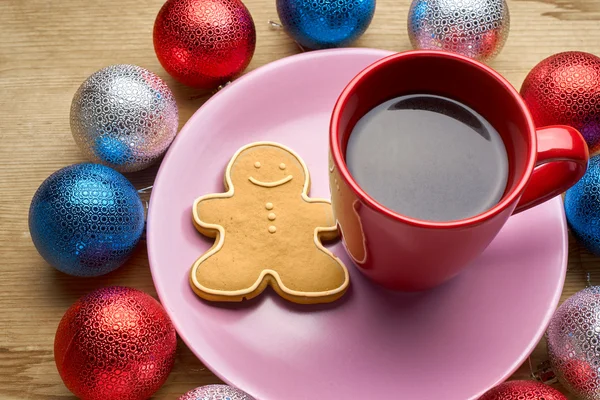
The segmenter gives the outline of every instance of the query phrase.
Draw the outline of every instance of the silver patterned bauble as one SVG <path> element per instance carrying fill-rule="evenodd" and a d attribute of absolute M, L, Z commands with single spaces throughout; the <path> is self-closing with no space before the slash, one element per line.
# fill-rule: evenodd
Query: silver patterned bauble
<path fill-rule="evenodd" d="M 179 398 L 179 400 L 254 400 L 251 396 L 238 389 L 225 385 L 215 384 L 217 385 L 209 385 L 202 387 L 200 387 L 188 392 Z"/>
<path fill-rule="evenodd" d="M 578 398 L 584 400 L 600 400 L 600 287 L 596 286 L 582 290 L 565 301 L 558 309 L 552 319 L 546 335 L 547 337 L 548 352 L 552 368 L 561 383 Z"/>
<path fill-rule="evenodd" d="M 504 45 L 509 34 L 510 22 L 509 10 L 505 0 L 413 0 L 408 17 L 408 32 L 413 47 L 417 49 L 442 50 L 461 54 L 483 62 L 490 60 L 498 54 Z"/>
<path fill-rule="evenodd" d="M 164 81 L 155 74 L 143 68 L 132 65 L 113 65 L 100 70 L 89 77 L 79 88 L 72 101 L 70 118 L 73 137 L 84 154 L 91 160 L 111 167 L 121 172 L 129 172 L 141 170 L 156 162 L 168 148 L 176 135 L 178 126 L 178 110 L 173 94 Z"/>

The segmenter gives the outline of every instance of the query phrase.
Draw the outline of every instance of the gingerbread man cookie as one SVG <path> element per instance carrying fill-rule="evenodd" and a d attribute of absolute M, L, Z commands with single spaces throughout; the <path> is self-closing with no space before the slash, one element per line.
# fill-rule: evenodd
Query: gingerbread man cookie
<path fill-rule="evenodd" d="M 192 288 L 199 297 L 212 301 L 239 301 L 257 296 L 269 285 L 282 297 L 295 303 L 324 303 L 333 301 L 342 296 L 349 285 L 349 274 L 343 263 L 323 246 L 321 240 L 332 240 L 339 237 L 330 202 L 324 199 L 312 199 L 308 197 L 310 182 L 309 172 L 303 160 L 293 151 L 282 145 L 270 142 L 257 142 L 243 147 L 235 153 L 228 165 L 225 174 L 225 193 L 204 195 L 195 201 L 193 207 L 193 220 L 198 231 L 204 235 L 216 239 L 214 245 L 194 263 L 190 278 Z"/>

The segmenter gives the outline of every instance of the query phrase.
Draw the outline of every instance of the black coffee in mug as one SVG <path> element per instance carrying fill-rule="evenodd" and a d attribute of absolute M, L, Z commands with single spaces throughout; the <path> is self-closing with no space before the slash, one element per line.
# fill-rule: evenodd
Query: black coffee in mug
<path fill-rule="evenodd" d="M 454 100 L 439 96 L 418 94 L 395 98 L 377 106 L 360 119 L 350 135 L 346 151 L 346 163 L 351 174 L 364 191 L 381 204 L 399 214 L 423 220 L 442 222 L 462 219 L 474 216 L 491 208 L 501 200 L 507 184 L 508 170 L 507 153 L 501 137 L 491 124 L 471 108 Z"/>

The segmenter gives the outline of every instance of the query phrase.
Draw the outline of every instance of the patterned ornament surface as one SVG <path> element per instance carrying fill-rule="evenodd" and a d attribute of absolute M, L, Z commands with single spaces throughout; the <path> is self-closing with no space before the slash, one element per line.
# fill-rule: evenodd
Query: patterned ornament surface
<path fill-rule="evenodd" d="M 112 65 L 94 73 L 79 87 L 72 101 L 70 118 L 73 137 L 81 150 L 91 161 L 109 166 L 121 172 L 137 171 L 148 167 L 157 161 L 166 151 L 176 135 L 178 126 L 178 109 L 172 92 L 161 78 L 145 69 L 135 65 Z"/>
<path fill-rule="evenodd" d="M 587 171 L 580 181 L 578 182 L 566 192 L 564 202 L 566 215 L 569 227 L 575 238 L 589 250 L 597 255 L 600 255 L 600 155 L 590 158 Z"/>
<path fill-rule="evenodd" d="M 527 76 L 520 91 L 522 96 L 529 108 L 537 126 L 560 125 L 569 125 L 579 130 L 590 148 L 590 152 L 594 152 L 600 149 L 600 58 L 592 54 L 581 52 L 564 52 L 548 57 L 535 66 Z"/>
<path fill-rule="evenodd" d="M 168 73 L 181 83 L 198 89 L 211 89 L 226 83 L 238 75 L 249 65 L 255 50 L 256 38 L 255 26 L 251 15 L 241 0 L 167 0 L 158 14 L 154 26 L 154 48 L 159 61 Z"/>
<path fill-rule="evenodd" d="M 461 54 L 483 62 L 489 61 L 499 54 L 507 40 L 510 28 L 510 16 L 508 6 L 505 0 L 413 0 L 409 11 L 408 22 L 408 31 L 411 44 L 415 49 L 442 50 Z"/>
<path fill-rule="evenodd" d="M 226 385 L 209 385 L 197 388 L 188 392 L 179 398 L 179 400 L 254 400 L 254 398 L 240 390 Z"/>
<path fill-rule="evenodd" d="M 43 182 L 33 197 L 29 211 L 29 229 L 34 244 L 41 256 L 56 269 L 71 275 L 88 277 L 106 274 L 121 266 L 130 256 L 140 239 L 144 229 L 144 208 L 136 190 L 126 178 L 115 170 L 99 164 L 84 163 L 68 166 L 54 173 Z"/>
<path fill-rule="evenodd" d="M 547 385 L 533 381 L 509 381 L 499 385 L 492 389 L 478 399 L 481 400 L 568 400 L 562 393 Z"/>
<path fill-rule="evenodd" d="M 562 384 L 580 399 L 585 400 L 596 400 L 600 398 L 600 287 L 596 286 L 587 288 L 575 294 L 564 302 L 558 309 L 552 319 L 546 334 L 547 338 L 548 352 L 553 370 Z"/>
<path fill-rule="evenodd" d="M 302 46 L 308 49 L 319 49 L 348 46 L 364 33 L 370 24 L 375 11 L 375 0 L 338 0 L 334 1 L 320 0 L 276 0 L 278 14 L 282 24 L 289 35 Z"/>
<path fill-rule="evenodd" d="M 80 299 L 70 307 L 60 322 L 55 336 L 54 349 L 55 363 L 62 379 L 69 390 L 79 398 L 87 400 L 146 400 L 164 384 L 174 364 L 177 340 L 174 327 L 160 304 L 150 296 L 138 290 L 122 287 L 107 287 L 95 291 Z"/>

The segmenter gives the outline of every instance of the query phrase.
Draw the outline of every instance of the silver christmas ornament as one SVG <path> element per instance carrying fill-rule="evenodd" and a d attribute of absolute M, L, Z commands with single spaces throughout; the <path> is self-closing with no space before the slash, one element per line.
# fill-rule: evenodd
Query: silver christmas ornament
<path fill-rule="evenodd" d="M 408 32 L 413 47 L 417 49 L 442 50 L 461 54 L 483 62 L 491 60 L 500 52 L 505 43 L 509 33 L 510 21 L 508 6 L 505 0 L 413 0 L 408 17 Z"/>
<path fill-rule="evenodd" d="M 179 400 L 255 400 L 251 396 L 236 388 L 220 384 L 216 384 L 212 385 L 209 385 L 197 388 L 188 392 L 179 398 Z"/>
<path fill-rule="evenodd" d="M 121 172 L 131 172 L 145 169 L 159 159 L 169 147 L 177 132 L 178 124 L 178 110 L 173 94 L 164 81 L 152 72 L 134 65 L 113 65 L 100 70 L 89 77 L 79 88 L 72 101 L 70 118 L 72 134 L 78 146 L 90 160 L 109 166 Z"/>
<path fill-rule="evenodd" d="M 600 287 L 594 286 L 585 289 L 575 294 L 564 302 L 558 309 L 552 319 L 546 334 L 549 357 L 553 370 L 561 383 L 579 399 L 586 400 L 600 400 Z"/>

